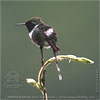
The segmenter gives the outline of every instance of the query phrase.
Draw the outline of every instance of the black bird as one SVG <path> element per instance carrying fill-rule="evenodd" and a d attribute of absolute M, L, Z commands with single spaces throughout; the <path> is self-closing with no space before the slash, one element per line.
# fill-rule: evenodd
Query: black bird
<path fill-rule="evenodd" d="M 40 17 L 31 17 L 33 18 L 29 19 L 24 23 L 19 23 L 15 24 L 19 26 L 20 25 L 25 25 L 27 27 L 29 34 L 29 36 L 33 43 L 34 43 L 40 48 L 41 54 L 41 59 L 42 65 L 44 64 L 43 53 L 43 47 L 47 49 L 51 47 L 53 51 L 54 55 L 54 56 L 56 59 L 56 65 L 59 76 L 59 80 L 62 80 L 62 77 L 59 66 L 58 67 L 58 62 L 56 56 L 56 52 L 57 54 L 60 50 L 60 48 L 56 46 L 57 38 L 57 34 L 53 27 L 50 26 L 44 23 Z"/>

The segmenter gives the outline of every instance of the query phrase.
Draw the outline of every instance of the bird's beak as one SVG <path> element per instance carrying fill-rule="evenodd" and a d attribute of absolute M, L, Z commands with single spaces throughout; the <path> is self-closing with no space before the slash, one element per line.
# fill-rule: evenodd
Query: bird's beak
<path fill-rule="evenodd" d="M 25 25 L 25 23 L 16 23 L 16 26 L 21 26 Z"/>

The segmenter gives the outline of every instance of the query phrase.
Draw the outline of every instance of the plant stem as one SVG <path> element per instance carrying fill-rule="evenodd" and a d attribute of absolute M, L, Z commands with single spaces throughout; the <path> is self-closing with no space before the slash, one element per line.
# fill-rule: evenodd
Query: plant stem
<path fill-rule="evenodd" d="M 38 82 L 37 82 L 33 79 L 29 78 L 28 80 L 27 78 L 27 83 L 28 83 L 37 88 L 37 90 L 38 88 L 41 93 L 42 93 L 43 97 L 44 100 L 48 100 L 48 98 L 45 84 L 45 77 L 46 69 L 48 65 L 54 62 L 56 62 L 56 61 L 55 57 L 53 57 L 51 58 L 44 63 L 39 72 L 38 77 Z M 69 60 L 69 64 L 71 61 L 74 61 L 82 63 L 92 64 L 95 62 L 87 58 L 83 57 L 77 57 L 73 55 L 58 55 L 57 58 L 58 61 L 63 61 L 61 60 L 65 59 Z"/>
<path fill-rule="evenodd" d="M 63 61 L 61 60 L 65 59 L 69 60 L 69 64 L 71 61 L 74 61 L 82 63 L 93 64 L 95 62 L 87 58 L 83 57 L 77 57 L 73 55 L 58 55 L 57 58 L 58 61 Z M 51 58 L 45 62 L 43 66 L 41 68 L 38 75 L 38 83 L 42 86 L 44 86 L 40 83 L 43 83 L 41 82 L 42 76 L 42 75 L 44 72 L 44 71 L 49 64 L 53 62 L 57 62 L 56 61 L 55 57 L 53 57 Z"/>
<path fill-rule="evenodd" d="M 45 76 L 46 70 L 44 70 L 42 74 L 42 76 L 40 80 L 41 80 L 41 85 L 42 83 L 41 87 L 42 85 L 42 92 L 44 93 L 42 93 L 44 100 L 47 100 L 47 93 L 45 83 Z M 40 50 L 41 52 L 40 51 L 41 55 L 41 60 L 42 66 L 44 65 L 43 52 L 43 48 L 44 47 L 40 46 Z M 41 68 L 42 68 L 43 67 L 41 67 Z"/>
<path fill-rule="evenodd" d="M 43 85 L 43 96 L 44 100 L 47 100 L 47 90 L 45 84 L 45 76 L 46 70 L 44 70 L 43 73 L 42 81 Z"/>

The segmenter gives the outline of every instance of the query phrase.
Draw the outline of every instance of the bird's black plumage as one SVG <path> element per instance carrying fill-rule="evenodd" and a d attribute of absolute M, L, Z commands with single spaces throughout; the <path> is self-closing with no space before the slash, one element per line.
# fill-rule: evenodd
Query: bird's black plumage
<path fill-rule="evenodd" d="M 50 46 L 53 50 L 54 55 L 56 59 L 56 66 L 59 73 L 59 78 L 61 81 L 62 77 L 60 73 L 60 69 L 58 65 L 58 62 L 56 56 L 56 52 L 59 52 L 60 50 L 60 48 L 56 46 L 57 40 L 57 34 L 53 27 L 50 26 L 44 23 L 40 17 L 34 17 L 30 19 L 29 19 L 25 22 L 25 26 L 27 27 L 29 34 L 29 36 L 33 43 L 35 43 L 39 48 L 40 46 L 41 54 L 41 58 L 42 66 L 44 64 L 43 57 L 43 47 L 46 48 L 50 48 Z"/>

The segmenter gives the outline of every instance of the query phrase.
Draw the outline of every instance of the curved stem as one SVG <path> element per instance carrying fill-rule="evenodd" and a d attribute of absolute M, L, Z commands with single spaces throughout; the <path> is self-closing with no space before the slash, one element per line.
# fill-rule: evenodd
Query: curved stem
<path fill-rule="evenodd" d="M 57 58 L 58 61 L 63 61 L 61 60 L 65 59 L 69 60 L 69 64 L 71 61 L 75 61 L 83 63 L 92 64 L 95 62 L 87 58 L 83 57 L 77 57 L 73 55 L 58 55 Z M 41 68 L 38 75 L 38 82 L 42 87 L 41 81 L 42 75 L 44 71 L 50 63 L 55 62 L 56 62 L 56 61 L 55 57 L 53 57 L 51 58 L 45 62 L 43 66 Z"/>
<path fill-rule="evenodd" d="M 53 62 L 57 62 L 56 61 L 55 57 L 53 57 L 51 58 L 44 63 L 44 64 L 41 68 L 38 75 L 38 82 L 37 82 L 33 79 L 29 79 L 31 78 L 27 79 L 27 82 L 32 85 L 38 89 L 39 89 L 42 94 L 44 98 L 44 100 L 48 100 L 47 93 L 46 91 L 44 94 L 42 79 L 41 81 L 42 77 L 42 76 L 46 69 L 49 64 Z M 69 60 L 69 64 L 71 61 L 75 61 L 83 63 L 92 64 L 95 62 L 87 58 L 83 57 L 77 57 L 73 55 L 59 55 L 58 57 L 57 55 L 57 60 L 59 61 L 63 61 L 61 60 L 65 59 Z"/>

